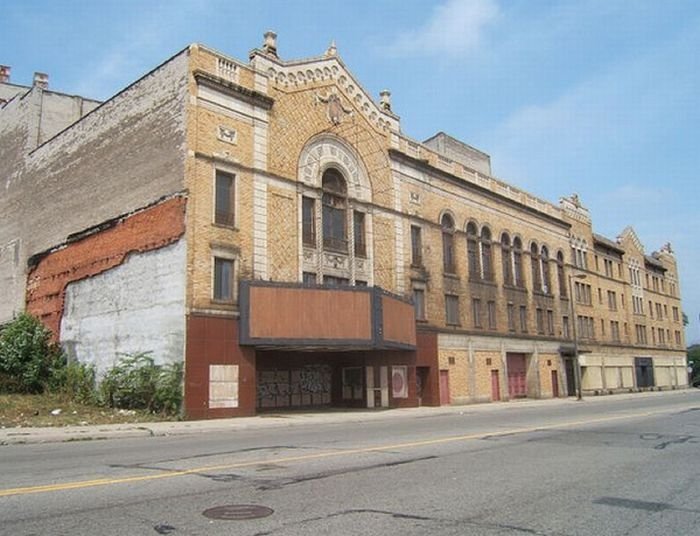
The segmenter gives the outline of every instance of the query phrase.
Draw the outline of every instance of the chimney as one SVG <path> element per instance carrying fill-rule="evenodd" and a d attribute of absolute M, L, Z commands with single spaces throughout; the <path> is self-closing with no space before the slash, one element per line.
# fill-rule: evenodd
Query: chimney
<path fill-rule="evenodd" d="M 264 34 L 264 38 L 263 51 L 266 53 L 275 57 L 277 57 L 277 35 L 273 30 L 269 30 Z"/>
<path fill-rule="evenodd" d="M 33 86 L 43 89 L 48 89 L 48 81 L 49 77 L 47 73 L 35 72 L 33 80 Z"/>
<path fill-rule="evenodd" d="M 0 83 L 10 83 L 11 68 L 10 66 L 2 65 L 0 65 Z"/>
<path fill-rule="evenodd" d="M 391 94 L 389 90 L 385 89 L 380 92 L 380 108 L 386 111 L 391 111 Z"/>

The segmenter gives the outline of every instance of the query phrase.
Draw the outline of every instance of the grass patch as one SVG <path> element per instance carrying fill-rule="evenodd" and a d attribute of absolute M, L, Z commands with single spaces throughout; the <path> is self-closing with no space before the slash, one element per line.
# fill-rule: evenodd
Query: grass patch
<path fill-rule="evenodd" d="M 74 401 L 66 394 L 47 394 L 0 394 L 0 427 L 8 428 L 15 427 L 36 427 L 131 423 L 177 420 L 177 417 L 151 413 L 145 410 L 122 410 L 95 405 L 83 404 Z M 61 409 L 60 415 L 52 415 L 51 411 Z"/>

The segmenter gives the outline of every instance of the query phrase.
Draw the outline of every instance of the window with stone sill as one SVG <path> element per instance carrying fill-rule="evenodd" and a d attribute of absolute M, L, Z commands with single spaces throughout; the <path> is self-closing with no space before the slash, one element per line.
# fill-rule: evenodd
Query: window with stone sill
<path fill-rule="evenodd" d="M 220 257 L 214 257 L 214 270 L 213 293 L 213 299 L 217 301 L 230 302 L 234 301 L 234 260 Z"/>
<path fill-rule="evenodd" d="M 415 225 L 411 225 L 411 251 L 412 255 L 411 260 L 411 265 L 417 267 L 423 267 L 422 250 L 422 231 L 421 227 Z"/>
<path fill-rule="evenodd" d="M 425 293 L 424 289 L 420 288 L 413 288 L 413 299 L 414 303 L 415 319 L 419 321 L 423 321 L 426 320 L 425 305 Z"/>
<path fill-rule="evenodd" d="M 221 170 L 216 170 L 215 177 L 215 209 L 214 220 L 215 224 L 231 227 L 235 227 L 235 175 Z"/>
<path fill-rule="evenodd" d="M 323 194 L 322 200 L 323 210 L 322 218 L 323 222 L 323 244 L 325 250 L 348 253 L 347 218 L 347 189 L 345 180 L 340 172 L 332 167 L 323 172 L 322 182 Z"/>
<path fill-rule="evenodd" d="M 459 301 L 459 297 L 455 295 L 445 295 L 446 320 L 446 324 L 451 325 L 460 325 Z"/>
<path fill-rule="evenodd" d="M 315 199 L 307 197 L 302 197 L 302 237 L 304 246 L 311 247 L 316 247 L 316 236 Z"/>
<path fill-rule="evenodd" d="M 353 213 L 354 237 L 354 252 L 357 257 L 367 257 L 365 235 L 365 214 L 361 212 L 355 211 Z"/>
<path fill-rule="evenodd" d="M 454 245 L 454 238 L 455 226 L 454 221 L 449 214 L 444 214 L 441 219 L 443 254 L 443 269 L 445 273 L 454 274 L 456 271 Z"/>

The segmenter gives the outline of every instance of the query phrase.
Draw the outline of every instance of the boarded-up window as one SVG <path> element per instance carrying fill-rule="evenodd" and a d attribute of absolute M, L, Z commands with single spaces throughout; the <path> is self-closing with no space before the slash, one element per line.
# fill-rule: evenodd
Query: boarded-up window
<path fill-rule="evenodd" d="M 239 376 L 238 365 L 210 365 L 209 370 L 209 408 L 234 408 L 238 407 L 238 384 Z"/>

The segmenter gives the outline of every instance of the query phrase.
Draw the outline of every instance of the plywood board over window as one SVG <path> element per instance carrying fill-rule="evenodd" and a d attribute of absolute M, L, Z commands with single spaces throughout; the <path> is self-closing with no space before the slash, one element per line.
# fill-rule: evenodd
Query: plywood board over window
<path fill-rule="evenodd" d="M 238 365 L 210 365 L 209 370 L 209 408 L 234 408 L 238 407 L 238 389 L 239 369 Z"/>

